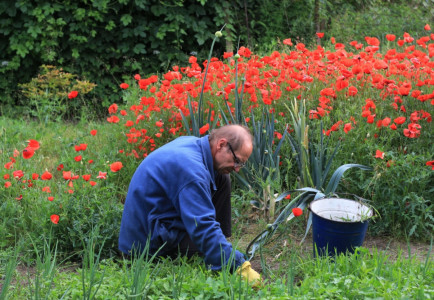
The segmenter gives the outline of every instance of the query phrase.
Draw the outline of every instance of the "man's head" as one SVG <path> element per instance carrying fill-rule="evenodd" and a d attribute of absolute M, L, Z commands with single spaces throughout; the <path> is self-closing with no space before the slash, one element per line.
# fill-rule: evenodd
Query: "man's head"
<path fill-rule="evenodd" d="M 227 174 L 233 171 L 238 172 L 242 166 L 246 163 L 252 152 L 253 148 L 253 137 L 247 127 L 239 125 L 227 125 L 211 131 L 209 139 L 213 160 L 215 170 L 222 174 Z"/>

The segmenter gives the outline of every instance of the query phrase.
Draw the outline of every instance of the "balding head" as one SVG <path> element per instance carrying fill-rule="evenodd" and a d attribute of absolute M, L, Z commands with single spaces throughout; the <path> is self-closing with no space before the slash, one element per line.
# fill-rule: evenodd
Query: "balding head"
<path fill-rule="evenodd" d="M 212 130 L 209 136 L 209 140 L 211 145 L 212 145 L 220 139 L 223 138 L 227 140 L 231 145 L 235 151 L 239 149 L 244 145 L 249 144 L 253 145 L 253 137 L 251 133 L 249 128 L 245 126 L 234 124 L 236 125 L 226 125 L 216 129 Z"/>
<path fill-rule="evenodd" d="M 214 164 L 214 169 L 222 174 L 227 174 L 233 171 L 238 172 L 244 163 L 247 161 L 251 154 L 253 149 L 253 137 L 247 127 L 239 125 L 227 125 L 212 131 L 209 137 L 209 141 Z M 233 153 L 231 150 L 232 147 Z"/>

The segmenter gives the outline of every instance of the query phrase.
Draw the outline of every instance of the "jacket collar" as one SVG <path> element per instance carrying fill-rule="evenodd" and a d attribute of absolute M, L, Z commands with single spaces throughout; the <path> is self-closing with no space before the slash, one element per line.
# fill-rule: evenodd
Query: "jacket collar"
<path fill-rule="evenodd" d="M 215 174 L 213 166 L 213 160 L 211 152 L 210 144 L 209 142 L 208 135 L 205 136 L 200 138 L 200 143 L 204 160 L 204 163 L 210 174 L 213 190 L 216 190 L 215 178 Z"/>

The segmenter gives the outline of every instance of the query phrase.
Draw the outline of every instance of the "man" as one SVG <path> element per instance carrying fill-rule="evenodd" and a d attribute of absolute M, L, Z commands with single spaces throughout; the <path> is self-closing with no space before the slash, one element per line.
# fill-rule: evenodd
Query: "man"
<path fill-rule="evenodd" d="M 238 125 L 227 125 L 212 131 L 210 135 L 199 138 L 190 136 L 180 137 L 152 152 L 140 165 L 133 176 L 129 188 L 122 218 L 119 241 L 119 249 L 126 254 L 143 251 L 149 238 L 149 251 L 164 256 L 175 256 L 179 253 L 190 256 L 196 253 L 204 256 L 205 263 L 214 270 L 220 270 L 224 264 L 233 269 L 239 268 L 242 275 L 252 281 L 253 277 L 258 280 L 260 275 L 253 271 L 241 252 L 233 250 L 232 246 L 225 238 L 231 236 L 231 205 L 230 200 L 231 186 L 229 174 L 232 171 L 239 171 L 251 155 L 253 147 L 253 138 L 248 128 Z M 230 260 L 231 254 L 235 258 Z"/>

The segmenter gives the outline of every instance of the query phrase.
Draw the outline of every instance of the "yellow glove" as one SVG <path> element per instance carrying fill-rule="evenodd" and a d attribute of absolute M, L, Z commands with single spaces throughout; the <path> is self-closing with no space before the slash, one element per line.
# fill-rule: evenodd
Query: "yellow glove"
<path fill-rule="evenodd" d="M 237 274 L 241 274 L 242 278 L 246 280 L 251 284 L 253 284 L 253 287 L 257 287 L 261 285 L 262 280 L 261 279 L 261 275 L 253 269 L 252 270 L 251 265 L 249 261 L 245 261 L 242 265 L 242 266 L 237 269 Z"/>

